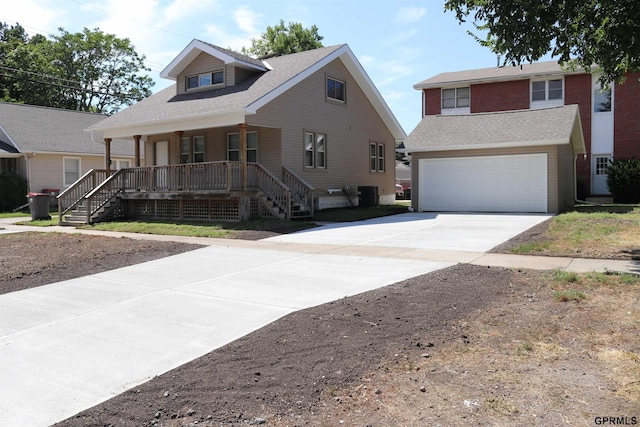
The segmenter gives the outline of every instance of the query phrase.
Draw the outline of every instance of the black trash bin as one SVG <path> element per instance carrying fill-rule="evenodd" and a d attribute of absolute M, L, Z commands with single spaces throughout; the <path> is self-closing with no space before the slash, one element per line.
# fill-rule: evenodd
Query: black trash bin
<path fill-rule="evenodd" d="M 32 220 L 51 219 L 49 213 L 50 195 L 47 193 L 28 193 L 28 200 L 31 213 Z"/>
<path fill-rule="evenodd" d="M 42 190 L 42 193 L 47 193 L 50 197 L 50 208 L 52 208 L 57 209 L 58 205 L 58 202 L 57 197 L 60 193 L 60 189 L 52 188 L 46 188 Z"/>

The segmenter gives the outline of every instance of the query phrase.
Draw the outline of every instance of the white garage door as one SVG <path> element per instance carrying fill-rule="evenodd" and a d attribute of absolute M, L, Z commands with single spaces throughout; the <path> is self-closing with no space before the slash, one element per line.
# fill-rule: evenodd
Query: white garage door
<path fill-rule="evenodd" d="M 419 159 L 420 176 L 419 197 L 419 207 L 421 211 L 467 211 L 490 212 L 547 212 L 547 153 L 536 154 L 429 159 Z"/>

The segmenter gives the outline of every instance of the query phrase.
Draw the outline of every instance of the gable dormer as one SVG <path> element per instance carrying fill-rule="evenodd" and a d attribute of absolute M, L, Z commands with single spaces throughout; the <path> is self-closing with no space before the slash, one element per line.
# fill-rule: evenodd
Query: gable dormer
<path fill-rule="evenodd" d="M 195 39 L 160 73 L 161 77 L 176 81 L 177 94 L 182 94 L 205 90 L 234 86 L 250 77 L 269 71 L 262 61 Z"/>

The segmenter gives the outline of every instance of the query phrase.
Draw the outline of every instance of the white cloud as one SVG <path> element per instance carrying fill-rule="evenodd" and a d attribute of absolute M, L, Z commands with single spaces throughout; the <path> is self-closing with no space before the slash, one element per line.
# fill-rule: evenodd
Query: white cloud
<path fill-rule="evenodd" d="M 64 14 L 58 3 L 54 1 L 20 0 L 22 1 L 5 1 L 2 5 L 2 20 L 11 25 L 18 23 L 23 27 L 30 36 L 37 34 L 42 34 L 46 36 L 57 32 L 58 25 L 60 26 L 61 18 Z"/>
<path fill-rule="evenodd" d="M 207 12 L 211 13 L 215 12 L 218 7 L 218 4 L 216 0 L 175 0 L 163 10 L 163 23 L 166 25 L 178 22 L 186 19 L 191 16 L 195 16 L 203 12 Z"/>
<path fill-rule="evenodd" d="M 241 6 L 235 10 L 234 15 L 235 21 L 241 31 L 243 31 L 252 35 L 257 34 L 260 32 L 257 28 L 257 22 L 261 19 L 262 15 L 254 11 L 247 6 Z"/>
<path fill-rule="evenodd" d="M 426 13 L 426 8 L 422 7 L 403 7 L 396 12 L 396 16 L 395 18 L 396 22 L 405 24 L 415 22 L 421 19 Z"/>
<path fill-rule="evenodd" d="M 205 40 L 215 45 L 225 48 L 229 48 L 236 51 L 240 51 L 243 46 L 249 47 L 251 37 L 247 35 L 245 36 L 237 34 L 237 32 L 228 30 L 218 25 L 210 24 L 205 27 L 206 32 L 206 36 Z"/>

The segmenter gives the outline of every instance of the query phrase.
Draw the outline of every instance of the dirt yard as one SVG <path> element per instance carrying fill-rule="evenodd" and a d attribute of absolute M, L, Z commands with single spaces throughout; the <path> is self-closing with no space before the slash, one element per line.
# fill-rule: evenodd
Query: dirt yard
<path fill-rule="evenodd" d="M 291 314 L 255 332 L 64 421 L 59 426 L 342 426 L 427 426 L 479 425 L 584 426 L 601 425 L 603 417 L 616 417 L 630 425 L 640 423 L 640 286 L 637 278 L 612 275 L 561 275 L 545 272 L 459 265 L 366 293 Z M 0 292 L 7 292 L 127 265 L 196 248 L 192 245 L 57 234 L 0 235 Z M 530 238 L 545 230 L 530 230 Z M 514 241 L 526 241 L 527 235 L 520 235 Z"/>

